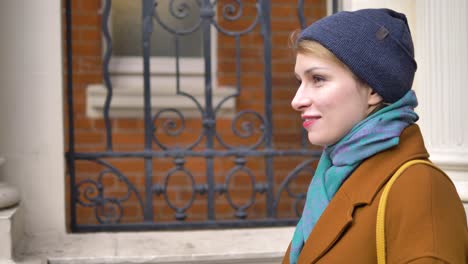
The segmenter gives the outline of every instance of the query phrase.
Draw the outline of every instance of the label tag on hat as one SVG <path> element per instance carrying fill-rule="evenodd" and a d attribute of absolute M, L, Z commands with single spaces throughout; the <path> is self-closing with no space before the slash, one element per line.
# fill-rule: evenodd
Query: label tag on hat
<path fill-rule="evenodd" d="M 382 40 L 386 38 L 388 36 L 389 32 L 390 31 L 383 26 L 381 26 L 378 30 L 375 35 L 378 40 Z"/>

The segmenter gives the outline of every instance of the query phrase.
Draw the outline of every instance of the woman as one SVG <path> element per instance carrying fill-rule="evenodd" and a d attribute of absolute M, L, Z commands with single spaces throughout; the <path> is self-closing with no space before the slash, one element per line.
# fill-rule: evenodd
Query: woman
<path fill-rule="evenodd" d="M 419 128 L 415 123 L 419 117 L 413 110 L 417 105 L 416 94 L 410 89 L 417 66 L 415 61 L 412 40 L 405 15 L 386 9 L 366 9 L 353 12 L 341 12 L 318 21 L 302 31 L 294 42 L 296 54 L 295 76 L 300 83 L 291 106 L 300 113 L 311 144 L 323 146 L 324 150 L 308 190 L 304 210 L 282 263 L 376 263 L 376 213 L 383 187 L 399 167 L 411 159 L 429 159 Z M 387 263 L 468 263 L 468 232 L 464 209 L 453 184 L 447 176 L 427 164 L 416 164 L 405 170 L 392 187 L 388 199 L 385 221 Z"/>

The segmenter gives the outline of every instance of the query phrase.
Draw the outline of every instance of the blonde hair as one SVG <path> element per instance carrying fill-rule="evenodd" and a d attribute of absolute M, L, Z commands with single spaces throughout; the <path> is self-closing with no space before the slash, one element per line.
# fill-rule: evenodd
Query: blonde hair
<path fill-rule="evenodd" d="M 324 59 L 330 60 L 336 63 L 348 71 L 352 75 L 355 80 L 359 82 L 363 85 L 367 84 L 353 73 L 346 64 L 345 64 L 339 59 L 329 50 L 317 41 L 303 39 L 299 40 L 300 31 L 296 30 L 291 33 L 290 38 L 290 43 L 289 45 L 292 49 L 295 54 L 313 55 L 318 57 Z"/>

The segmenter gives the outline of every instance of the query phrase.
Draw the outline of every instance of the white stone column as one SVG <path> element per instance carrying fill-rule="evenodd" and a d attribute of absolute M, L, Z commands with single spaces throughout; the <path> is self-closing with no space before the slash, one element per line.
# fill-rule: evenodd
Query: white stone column
<path fill-rule="evenodd" d="M 410 28 L 412 31 L 415 27 L 415 19 L 414 15 L 415 9 L 415 0 L 342 0 L 340 5 L 343 10 L 348 11 L 353 11 L 361 9 L 372 8 L 387 8 L 392 9 L 396 11 L 404 13 L 407 17 Z M 414 31 L 411 32 L 414 33 Z"/>
<path fill-rule="evenodd" d="M 62 64 L 61 1 L 51 0 L 38 1 L 22 0 L 1 0 L 0 5 L 0 34 L 1 38 L 0 57 L 0 151 L 7 161 L 2 168 L 2 180 L 18 189 L 22 195 L 20 209 L 26 233 L 33 234 L 48 232 L 58 232 L 65 233 L 64 154 L 63 133 Z"/>
<path fill-rule="evenodd" d="M 428 150 L 434 163 L 440 166 L 452 178 L 463 201 L 468 203 L 468 86 L 468 2 L 464 0 L 452 0 L 448 1 L 432 0 L 416 0 L 416 33 L 417 38 L 415 50 L 419 65 L 417 77 L 418 88 L 417 93 L 420 102 L 419 111 L 421 119 L 420 123 Z"/>

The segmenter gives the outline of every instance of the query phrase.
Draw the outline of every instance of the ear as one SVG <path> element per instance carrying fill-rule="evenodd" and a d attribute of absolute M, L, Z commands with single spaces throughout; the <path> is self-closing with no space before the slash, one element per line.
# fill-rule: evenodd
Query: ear
<path fill-rule="evenodd" d="M 376 92 L 372 89 L 373 88 L 368 87 L 368 105 L 371 106 L 377 105 L 382 102 L 383 102 L 383 98 Z"/>

